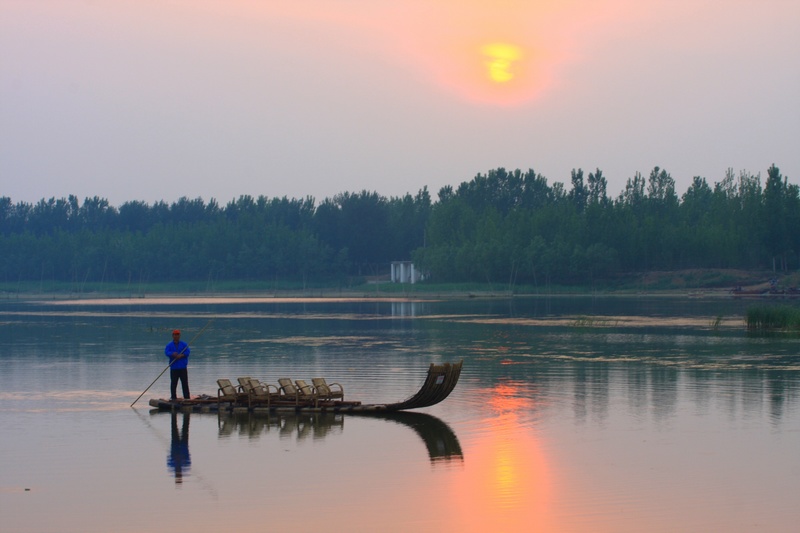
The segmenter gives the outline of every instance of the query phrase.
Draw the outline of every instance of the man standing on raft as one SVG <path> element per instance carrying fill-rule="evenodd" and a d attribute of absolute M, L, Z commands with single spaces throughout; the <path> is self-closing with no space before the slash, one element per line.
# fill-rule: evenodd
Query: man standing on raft
<path fill-rule="evenodd" d="M 180 330 L 175 329 L 172 334 L 173 338 L 172 342 L 168 343 L 165 348 L 165 354 L 170 362 L 170 376 L 171 380 L 170 389 L 171 395 L 169 400 L 177 400 L 177 386 L 179 379 L 181 382 L 183 395 L 184 399 L 190 399 L 190 393 L 188 383 L 188 372 L 187 368 L 190 351 L 188 344 L 180 340 Z"/>

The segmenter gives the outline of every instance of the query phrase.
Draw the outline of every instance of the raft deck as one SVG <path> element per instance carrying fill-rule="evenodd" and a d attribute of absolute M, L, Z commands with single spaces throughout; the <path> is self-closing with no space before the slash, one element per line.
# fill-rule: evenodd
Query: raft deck
<path fill-rule="evenodd" d="M 242 413 L 246 412 L 261 413 L 356 413 L 393 412 L 431 406 L 443 401 L 454 389 L 460 376 L 463 360 L 457 363 L 431 364 L 424 382 L 419 391 L 407 399 L 401 402 L 385 404 L 363 404 L 358 401 L 333 400 L 329 401 L 277 401 L 251 406 L 229 401 L 220 401 L 213 397 L 205 395 L 188 400 L 150 399 L 149 405 L 162 411 L 207 413 L 218 412 Z"/>

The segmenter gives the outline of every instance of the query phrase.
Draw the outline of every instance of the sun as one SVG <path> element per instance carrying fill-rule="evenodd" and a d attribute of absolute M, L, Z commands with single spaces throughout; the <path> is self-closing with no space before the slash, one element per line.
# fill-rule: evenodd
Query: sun
<path fill-rule="evenodd" d="M 523 56 L 521 48 L 515 45 L 506 43 L 491 43 L 481 47 L 481 52 L 484 58 L 484 63 L 487 69 L 487 76 L 494 82 L 501 84 L 507 83 L 513 80 L 516 76 L 515 68 Z"/>

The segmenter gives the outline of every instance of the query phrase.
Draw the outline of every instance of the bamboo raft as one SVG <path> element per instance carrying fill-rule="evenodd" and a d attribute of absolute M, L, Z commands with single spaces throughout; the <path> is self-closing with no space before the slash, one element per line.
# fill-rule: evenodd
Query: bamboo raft
<path fill-rule="evenodd" d="M 219 393 L 216 397 L 204 395 L 186 400 L 150 399 L 149 405 L 161 411 L 207 413 L 218 412 L 289 413 L 380 413 L 395 412 L 432 406 L 444 400 L 454 389 L 459 379 L 463 360 L 457 363 L 431 364 L 424 382 L 419 390 L 412 396 L 401 402 L 382 404 L 363 404 L 359 401 L 314 398 L 306 399 L 290 398 L 286 396 L 273 397 L 269 393 L 260 401 L 254 402 L 252 396 L 242 393 L 241 399 L 221 401 Z"/>

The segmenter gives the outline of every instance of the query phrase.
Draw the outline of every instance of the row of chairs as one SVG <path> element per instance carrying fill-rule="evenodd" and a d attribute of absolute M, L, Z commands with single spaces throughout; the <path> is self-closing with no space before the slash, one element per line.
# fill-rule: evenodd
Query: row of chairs
<path fill-rule="evenodd" d="M 317 407 L 321 401 L 344 401 L 344 388 L 338 383 L 328 384 L 324 378 L 312 378 L 312 385 L 307 384 L 305 380 L 292 380 L 288 378 L 282 378 L 278 380 L 279 387 L 263 382 L 251 377 L 238 377 L 239 386 L 234 386 L 230 379 L 218 379 L 218 402 L 230 402 L 241 405 L 246 402 L 249 407 L 276 403 L 300 405 L 305 404 L 312 404 Z"/>

